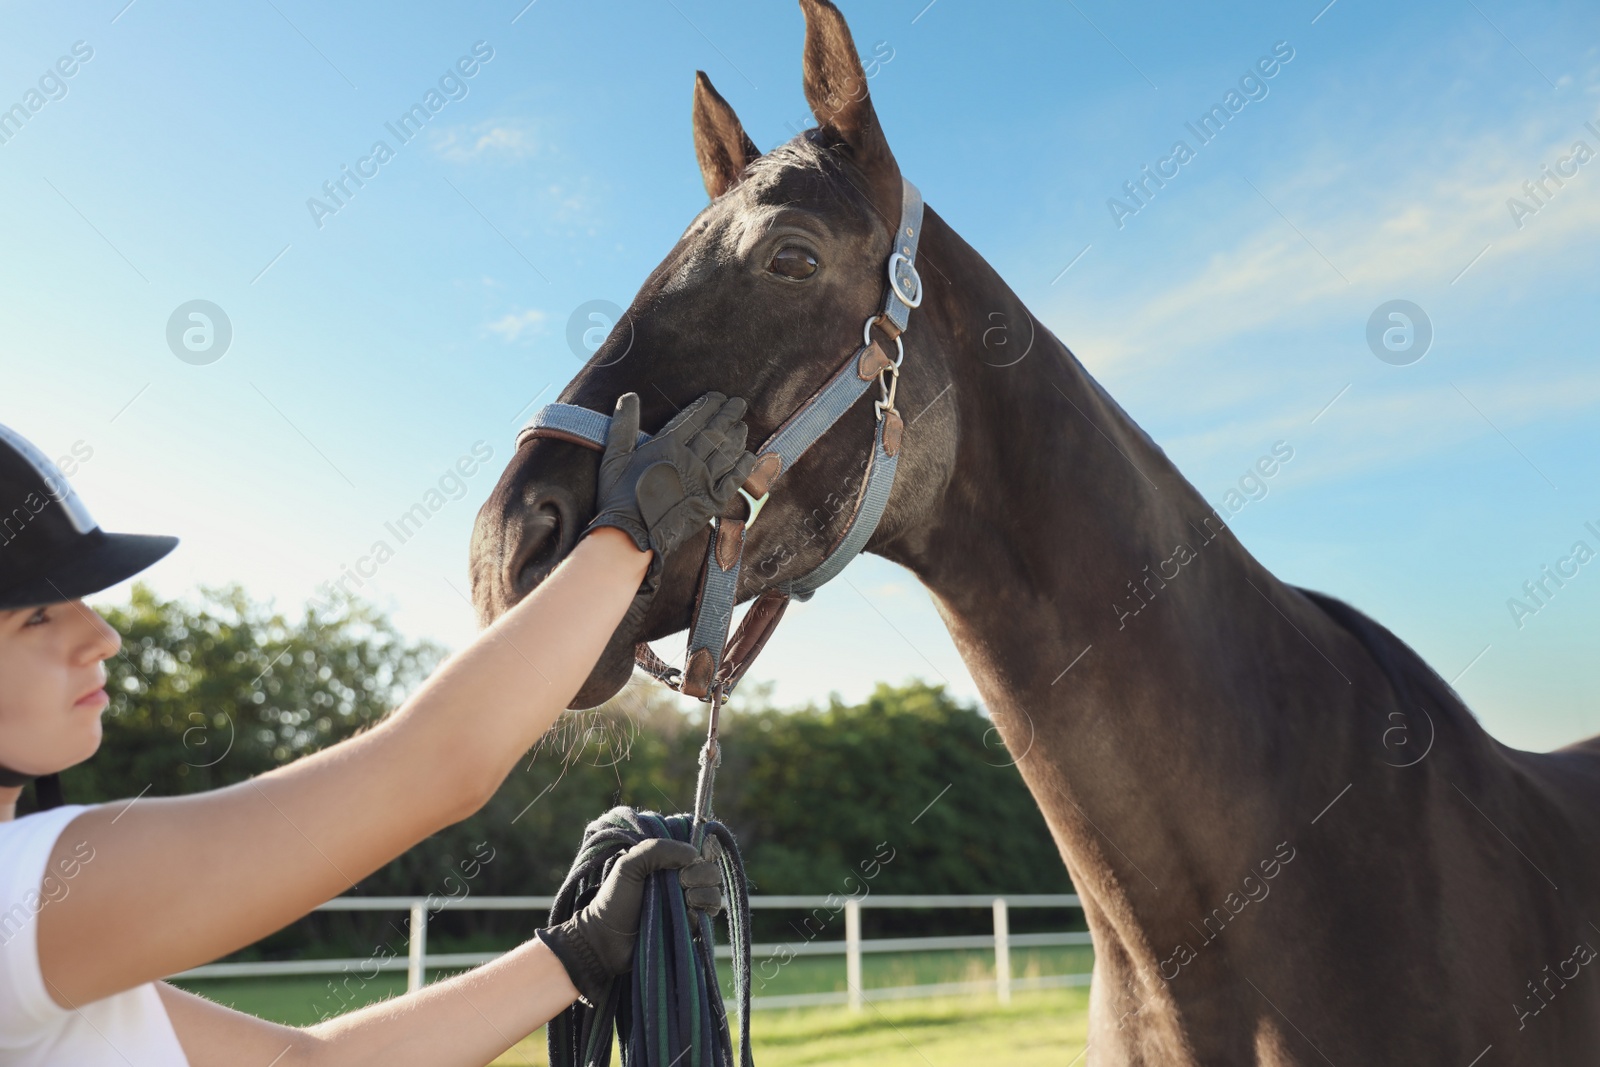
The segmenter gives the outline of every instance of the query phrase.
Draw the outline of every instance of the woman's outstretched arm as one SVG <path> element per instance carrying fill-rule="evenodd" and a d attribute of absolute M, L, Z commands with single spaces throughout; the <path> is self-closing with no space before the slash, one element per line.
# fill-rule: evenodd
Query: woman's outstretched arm
<path fill-rule="evenodd" d="M 483 1067 L 572 1003 L 578 995 L 560 962 L 544 943 L 534 940 L 481 967 L 404 996 L 392 998 L 303 1030 L 268 1022 L 164 984 L 158 988 L 191 1067 L 233 1067 L 238 1064 L 272 1064 L 278 1067 L 383 1067 L 401 1063 L 427 1064 L 431 1067 Z"/>
<path fill-rule="evenodd" d="M 345 890 L 428 835 L 477 811 L 578 691 L 639 590 L 647 571 L 731 502 L 755 461 L 745 449 L 744 401 L 709 392 L 640 445 L 638 396 L 620 398 L 601 464 L 596 517 L 571 554 L 529 595 L 442 667 L 392 715 L 364 733 L 251 780 L 207 793 L 98 806 L 80 814 L 61 833 L 50 862 L 78 861 L 66 893 L 39 910 L 39 964 L 51 997 L 67 1009 L 203 964 L 258 940 Z"/>
<path fill-rule="evenodd" d="M 614 863 L 591 902 L 564 922 L 541 930 L 534 939 L 476 970 L 302 1030 L 268 1023 L 166 985 L 158 988 L 191 1067 L 228 1067 L 242 1063 L 291 1067 L 390 1067 L 401 1062 L 439 1067 L 482 1067 L 583 995 L 591 1005 L 602 1002 L 615 980 L 633 968 L 646 882 L 660 870 L 678 870 L 686 906 L 716 914 L 722 904 L 719 862 L 684 842 L 655 838 L 635 844 Z"/>
<path fill-rule="evenodd" d="M 70 1008 L 210 961 L 260 939 L 342 892 L 426 836 L 477 811 L 575 695 L 638 590 L 650 559 L 627 535 L 606 526 L 587 536 L 536 590 L 447 662 L 399 710 L 365 733 L 245 782 L 207 793 L 102 805 L 80 814 L 62 833 L 50 863 L 90 853 L 63 897 L 46 905 L 37 916 L 41 969 L 54 1001 Z"/>

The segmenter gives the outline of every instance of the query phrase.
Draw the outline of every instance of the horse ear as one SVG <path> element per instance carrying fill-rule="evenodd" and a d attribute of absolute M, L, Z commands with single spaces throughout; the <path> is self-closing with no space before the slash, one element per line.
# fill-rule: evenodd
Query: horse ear
<path fill-rule="evenodd" d="M 744 168 L 761 154 L 747 135 L 732 108 L 714 88 L 703 71 L 697 71 L 693 107 L 693 127 L 696 153 L 704 182 L 711 199 L 715 200 L 735 184 Z"/>
<path fill-rule="evenodd" d="M 871 184 L 872 200 L 891 231 L 896 230 L 902 189 L 899 170 L 880 125 L 868 91 L 867 79 L 843 13 L 829 0 L 799 0 L 807 23 L 803 59 L 805 96 L 819 124 L 845 144 Z"/>

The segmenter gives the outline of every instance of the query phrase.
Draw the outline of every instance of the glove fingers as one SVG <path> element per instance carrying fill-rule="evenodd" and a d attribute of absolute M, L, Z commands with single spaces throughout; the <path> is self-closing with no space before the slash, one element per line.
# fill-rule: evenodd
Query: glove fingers
<path fill-rule="evenodd" d="M 700 853 L 689 843 L 667 839 L 653 839 L 634 846 L 624 854 L 619 862 L 625 876 L 642 881 L 645 877 L 660 870 L 685 868 L 700 861 Z"/>
<path fill-rule="evenodd" d="M 704 911 L 713 916 L 717 915 L 722 910 L 723 900 L 720 887 L 699 887 L 685 890 L 685 903 L 692 909 Z"/>
<path fill-rule="evenodd" d="M 748 442 L 749 428 L 747 424 L 740 422 L 730 429 L 727 436 L 727 443 L 723 454 L 729 457 L 731 462 L 736 462 L 738 457 L 745 451 Z"/>
<path fill-rule="evenodd" d="M 634 451 L 638 437 L 640 416 L 640 401 L 637 393 L 627 392 L 618 398 L 607 432 L 606 456 L 626 456 Z"/>
<path fill-rule="evenodd" d="M 748 429 L 741 421 L 746 409 L 745 401 L 740 398 L 730 398 L 711 417 L 704 428 L 689 445 L 690 450 L 697 458 L 710 464 L 713 479 L 721 473 L 721 465 L 718 460 L 719 456 L 735 457 L 743 448 Z M 737 447 L 730 443 L 737 437 Z"/>
<path fill-rule="evenodd" d="M 712 435 L 727 435 L 743 418 L 747 409 L 746 401 L 738 397 L 728 398 L 711 416 L 702 432 Z"/>
<path fill-rule="evenodd" d="M 671 435 L 677 436 L 681 440 L 687 440 L 700 430 L 712 416 L 726 398 L 722 393 L 711 391 L 698 398 L 672 418 L 655 436 L 659 438 Z"/>
<path fill-rule="evenodd" d="M 683 869 L 680 874 L 680 883 L 686 888 L 720 887 L 722 882 L 721 866 L 714 860 L 697 858 L 697 861 Z"/>
<path fill-rule="evenodd" d="M 715 482 L 733 464 L 744 451 L 748 435 L 748 426 L 741 422 L 724 432 L 715 435 L 709 428 L 691 443 L 691 449 L 707 466 L 711 479 Z"/>
<path fill-rule="evenodd" d="M 746 451 L 734 464 L 732 468 L 719 480 L 712 491 L 713 500 L 719 509 L 731 501 L 748 478 L 756 463 L 756 456 Z"/>
<path fill-rule="evenodd" d="M 688 442 L 687 449 L 694 459 L 702 463 L 706 463 L 723 441 L 722 435 L 705 432 L 701 432 Z"/>

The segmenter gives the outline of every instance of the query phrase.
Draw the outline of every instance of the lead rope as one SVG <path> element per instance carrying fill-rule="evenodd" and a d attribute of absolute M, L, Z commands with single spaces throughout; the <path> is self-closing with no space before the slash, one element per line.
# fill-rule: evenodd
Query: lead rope
<path fill-rule="evenodd" d="M 703 843 L 703 829 L 712 819 L 712 801 L 715 773 L 721 761 L 719 730 L 720 709 L 723 701 L 723 689 L 719 686 L 713 689 L 709 697 L 707 737 L 699 755 L 699 765 L 694 810 L 694 835 L 691 841 L 699 848 Z"/>
<path fill-rule="evenodd" d="M 646 883 L 633 971 L 614 980 L 600 1005 L 577 1001 L 549 1023 L 546 1035 L 550 1067 L 610 1067 L 613 1033 L 620 1044 L 622 1067 L 734 1067 L 733 1043 L 716 970 L 713 924 L 710 916 L 687 909 L 677 870 L 653 874 Z M 685 841 L 703 849 L 709 839 L 719 864 L 733 960 L 734 991 L 740 1014 L 739 1066 L 754 1067 L 749 1035 L 751 954 L 748 885 L 737 844 L 731 832 L 714 818 L 711 810 L 715 771 L 720 762 L 719 717 L 722 696 L 718 691 L 709 702 L 707 739 L 701 750 L 693 815 L 666 815 L 619 806 L 587 826 L 579 852 L 551 908 L 549 925 L 563 922 L 592 900 L 617 857 L 641 841 L 659 837 Z"/>

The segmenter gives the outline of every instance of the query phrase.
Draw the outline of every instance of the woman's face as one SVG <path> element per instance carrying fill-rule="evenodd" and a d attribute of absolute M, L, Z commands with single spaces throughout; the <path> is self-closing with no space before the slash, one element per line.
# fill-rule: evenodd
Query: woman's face
<path fill-rule="evenodd" d="M 120 650 L 120 635 L 80 599 L 38 607 L 0 611 L 0 765 L 21 773 L 39 775 L 57 772 L 87 759 L 96 751 L 101 739 L 101 713 L 109 703 L 103 661 Z"/>

